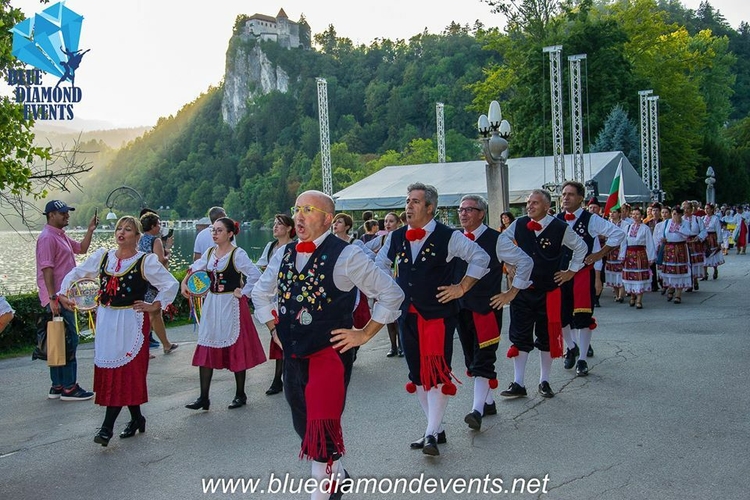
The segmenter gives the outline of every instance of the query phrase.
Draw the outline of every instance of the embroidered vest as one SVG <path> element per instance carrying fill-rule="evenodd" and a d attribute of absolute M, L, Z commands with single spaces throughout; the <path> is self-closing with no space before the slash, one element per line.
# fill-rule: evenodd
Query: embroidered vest
<path fill-rule="evenodd" d="M 411 253 L 411 244 L 405 237 L 407 226 L 397 229 L 391 233 L 391 242 L 388 254 L 388 258 L 395 264 L 397 272 L 396 281 L 404 292 L 405 298 L 401 306 L 402 312 L 406 312 L 412 303 L 425 319 L 433 319 L 449 317 L 457 314 L 459 305 L 457 301 L 452 301 L 447 304 L 440 304 L 436 298 L 438 286 L 450 285 L 454 283 L 455 269 L 457 258 L 447 262 L 449 242 L 454 230 L 443 224 L 438 222 L 434 231 L 426 238 L 418 255 L 413 257 Z"/>
<path fill-rule="evenodd" d="M 145 254 L 139 258 L 128 268 L 120 275 L 115 276 L 108 273 L 107 267 L 109 252 L 106 252 L 103 257 L 100 266 L 100 282 L 99 301 L 103 306 L 120 308 L 132 306 L 136 300 L 144 300 L 149 284 L 146 280 L 143 274 L 143 263 L 146 256 Z M 107 290 L 107 286 L 110 280 L 117 280 L 117 290 L 115 294 L 111 295 Z"/>
<path fill-rule="evenodd" d="M 330 234 L 313 253 L 303 269 L 297 271 L 295 264 L 297 254 L 295 241 L 286 245 L 278 276 L 278 300 L 279 322 L 277 326 L 277 332 L 287 355 L 294 357 L 307 356 L 330 346 L 330 331 L 339 328 L 351 328 L 353 324 L 353 313 L 357 290 L 354 288 L 347 292 L 338 289 L 335 285 L 333 277 L 334 267 L 347 243 Z"/>
<path fill-rule="evenodd" d="M 553 219 L 550 223 L 538 236 L 526 226 L 531 219 L 526 215 L 516 220 L 515 238 L 519 247 L 533 259 L 534 264 L 531 276 L 534 289 L 546 292 L 558 287 L 553 279 L 556 272 L 568 268 L 563 263 L 565 256 L 563 241 L 564 235 L 568 224 L 559 219 Z"/>
<path fill-rule="evenodd" d="M 242 288 L 244 285 L 244 277 L 236 268 L 234 264 L 234 253 L 238 247 L 234 247 L 224 268 L 225 269 L 207 270 L 210 281 L 210 291 L 215 294 L 229 293 L 233 293 L 236 288 Z M 215 248 L 211 248 L 208 252 L 207 259 L 209 262 Z"/>
<path fill-rule="evenodd" d="M 491 297 L 501 292 L 501 288 L 503 276 L 502 271 L 503 263 L 497 258 L 497 243 L 500 233 L 493 229 L 487 227 L 475 241 L 490 257 L 489 272 L 472 287 L 459 301 L 460 307 L 481 314 L 488 314 L 492 309 L 489 303 Z M 459 259 L 456 265 L 456 282 L 460 282 L 466 272 L 468 265 L 465 261 Z"/>

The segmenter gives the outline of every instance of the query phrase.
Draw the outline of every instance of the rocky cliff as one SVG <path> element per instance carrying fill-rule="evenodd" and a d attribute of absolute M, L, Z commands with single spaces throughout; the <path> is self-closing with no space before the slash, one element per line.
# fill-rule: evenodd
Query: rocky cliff
<path fill-rule="evenodd" d="M 257 96 L 274 91 L 287 92 L 289 85 L 289 77 L 283 69 L 271 62 L 258 43 L 243 43 L 239 39 L 234 47 L 231 41 L 227 56 L 222 103 L 222 112 L 223 120 L 234 128 L 244 116 L 247 106 L 247 102 Z"/>

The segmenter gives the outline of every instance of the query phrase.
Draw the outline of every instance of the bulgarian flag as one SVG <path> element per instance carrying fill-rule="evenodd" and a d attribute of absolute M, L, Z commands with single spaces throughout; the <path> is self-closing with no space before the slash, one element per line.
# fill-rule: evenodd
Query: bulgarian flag
<path fill-rule="evenodd" d="M 610 190 L 604 210 L 604 216 L 608 216 L 611 210 L 618 209 L 626 203 L 623 180 L 622 177 L 622 160 L 621 158 L 618 167 L 612 182 Z"/>

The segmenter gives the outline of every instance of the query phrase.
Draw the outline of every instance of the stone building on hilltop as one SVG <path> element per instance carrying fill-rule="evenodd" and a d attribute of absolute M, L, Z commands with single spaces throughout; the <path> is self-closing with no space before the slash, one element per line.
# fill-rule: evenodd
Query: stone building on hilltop
<path fill-rule="evenodd" d="M 311 49 L 311 30 L 302 14 L 298 22 L 291 21 L 282 7 L 276 17 L 257 13 L 249 17 L 244 26 L 243 30 L 243 34 L 249 35 L 257 39 L 273 41 L 286 48 L 296 48 Z"/>

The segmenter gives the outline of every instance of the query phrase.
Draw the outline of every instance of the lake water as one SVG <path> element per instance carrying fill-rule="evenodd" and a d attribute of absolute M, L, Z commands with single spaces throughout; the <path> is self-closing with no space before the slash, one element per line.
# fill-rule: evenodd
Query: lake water
<path fill-rule="evenodd" d="M 36 238 L 40 232 L 26 232 L 21 234 L 10 231 L 1 231 L 0 236 L 0 294 L 5 295 L 37 291 L 35 253 Z M 193 229 L 175 230 L 175 243 L 173 249 L 173 255 L 170 259 L 170 271 L 185 269 L 192 261 L 193 246 L 196 233 Z M 257 259 L 268 241 L 272 239 L 271 229 L 252 231 L 245 227 L 236 238 L 237 244 L 247 252 L 253 261 Z M 115 248 L 114 232 L 110 230 L 96 230 L 88 254 L 99 248 Z M 66 230 L 67 234 L 73 239 L 80 241 L 84 235 L 84 231 Z M 76 257 L 79 262 L 85 259 L 85 255 Z"/>

